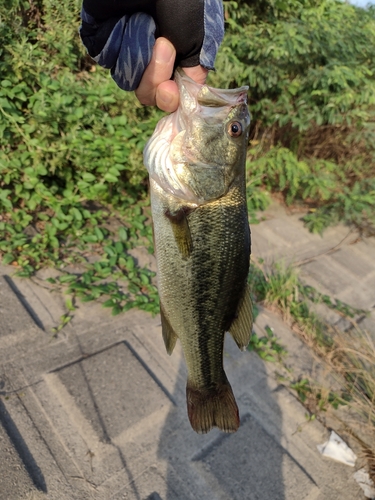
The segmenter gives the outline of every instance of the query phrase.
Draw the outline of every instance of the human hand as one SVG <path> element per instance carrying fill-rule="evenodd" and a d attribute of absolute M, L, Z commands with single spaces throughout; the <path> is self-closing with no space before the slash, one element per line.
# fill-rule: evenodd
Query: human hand
<path fill-rule="evenodd" d="M 110 69 L 111 75 L 118 86 L 125 91 L 135 91 L 140 102 L 145 105 L 156 105 L 164 111 L 171 112 L 177 109 L 179 102 L 179 95 L 176 84 L 171 79 L 175 65 L 181 66 L 187 75 L 200 84 L 205 83 L 209 68 L 213 70 L 215 57 L 224 34 L 224 24 L 222 0 L 210 0 L 207 4 L 201 0 L 166 0 L 159 2 L 152 0 L 143 0 L 142 5 L 145 11 L 137 12 L 137 2 L 126 0 L 84 0 L 81 14 L 82 22 L 80 33 L 83 42 L 92 58 L 101 66 Z"/>
<path fill-rule="evenodd" d="M 152 58 L 143 75 L 139 85 L 135 92 L 138 99 L 143 105 L 156 105 L 162 110 L 168 112 L 172 112 L 177 109 L 179 102 L 179 94 L 176 83 L 170 79 L 173 72 L 174 64 L 176 56 L 176 51 L 171 42 L 165 38 L 161 37 L 156 40 L 153 50 Z M 185 73 L 197 83 L 204 84 L 208 73 L 208 70 L 199 65 L 192 67 L 187 67 L 183 68 Z"/>

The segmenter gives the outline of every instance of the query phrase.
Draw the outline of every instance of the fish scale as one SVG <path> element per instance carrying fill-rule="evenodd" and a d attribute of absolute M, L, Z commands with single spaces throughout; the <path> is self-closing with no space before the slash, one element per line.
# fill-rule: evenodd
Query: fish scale
<path fill-rule="evenodd" d="M 187 393 L 187 406 L 189 419 L 194 430 L 203 433 L 215 426 L 229 433 L 237 430 L 239 423 L 238 410 L 232 390 L 223 368 L 223 348 L 225 332 L 230 331 L 240 348 L 244 348 L 250 340 L 252 324 L 251 303 L 247 288 L 250 248 L 250 238 L 245 191 L 245 160 L 249 119 L 247 108 L 244 104 L 244 89 L 225 91 L 197 85 L 179 72 L 175 81 L 186 90 L 181 95 L 181 107 L 176 116 L 170 115 L 158 126 L 145 151 L 145 163 L 150 173 L 150 186 L 155 248 L 158 270 L 158 287 L 160 298 L 163 335 L 167 350 L 171 355 L 177 338 L 180 339 L 188 370 Z M 164 150 L 168 142 L 176 162 L 169 157 L 167 163 L 168 169 L 175 168 L 171 175 L 174 187 L 176 177 L 182 196 L 176 196 L 176 191 L 167 184 L 168 176 L 162 168 L 167 166 L 160 163 L 161 154 L 157 155 L 158 133 L 162 135 L 160 143 Z M 243 137 L 233 139 L 227 131 L 233 122 L 243 127 Z M 212 147 L 216 147 L 214 164 L 205 163 Z M 209 139 L 209 148 L 205 148 L 205 134 Z M 217 182 L 217 175 L 223 175 L 223 182 Z M 186 133 L 181 135 L 181 127 L 185 126 Z M 196 99 L 197 106 L 192 105 L 191 99 Z M 178 136 L 178 141 L 173 146 L 173 139 Z M 170 126 L 174 119 L 178 126 Z M 184 98 L 189 101 L 184 109 Z M 194 127 L 189 129 L 193 117 Z M 209 109 L 203 105 L 209 101 Z M 219 107 L 215 111 L 215 101 Z M 218 153 L 223 147 L 223 154 Z"/>

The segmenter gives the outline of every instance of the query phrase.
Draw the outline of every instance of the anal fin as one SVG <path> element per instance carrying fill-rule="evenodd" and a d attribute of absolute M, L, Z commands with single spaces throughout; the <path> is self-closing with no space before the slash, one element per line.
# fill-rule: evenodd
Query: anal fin
<path fill-rule="evenodd" d="M 168 354 L 171 355 L 176 344 L 177 338 L 178 338 L 176 334 L 170 324 L 164 312 L 162 305 L 161 304 L 160 309 L 162 329 L 162 334 L 165 346 Z"/>
<path fill-rule="evenodd" d="M 245 350 L 250 341 L 252 331 L 253 321 L 253 308 L 250 293 L 250 289 L 248 284 L 247 284 L 242 298 L 239 304 L 236 316 L 231 325 L 229 331 L 238 346 L 241 350 Z"/>

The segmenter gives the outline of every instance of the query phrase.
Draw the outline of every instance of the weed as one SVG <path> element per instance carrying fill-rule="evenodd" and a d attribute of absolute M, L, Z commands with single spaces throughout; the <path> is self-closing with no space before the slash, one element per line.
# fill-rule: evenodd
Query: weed
<path fill-rule="evenodd" d="M 252 264 L 249 281 L 253 298 L 267 307 L 279 312 L 297 334 L 301 336 L 329 366 L 340 389 L 334 391 L 323 384 L 318 384 L 305 378 L 295 381 L 289 381 L 290 387 L 294 389 L 311 414 L 319 414 L 330 406 L 336 409 L 340 406 L 349 405 L 373 430 L 375 423 L 375 347 L 369 335 L 359 329 L 355 321 L 355 317 L 363 317 L 366 311 L 352 307 L 347 304 L 333 299 L 302 283 L 295 268 L 276 264 L 265 270 L 261 260 L 258 265 Z M 353 327 L 345 331 L 340 331 L 317 316 L 310 308 L 311 303 L 323 303 L 351 321 Z M 275 346 L 269 334 L 266 338 L 260 339 L 253 335 L 249 349 L 258 351 L 263 359 L 274 358 Z"/>
<path fill-rule="evenodd" d="M 159 300 L 156 287 L 153 282 L 155 273 L 146 268 L 140 268 L 129 251 L 134 248 L 142 242 L 149 246 L 149 251 L 152 251 L 152 235 L 143 210 L 139 204 L 130 208 L 132 226 L 128 228 L 121 225 L 116 233 L 103 227 L 95 226 L 93 233 L 86 233 L 85 245 L 73 249 L 68 262 L 78 261 L 81 271 L 75 273 L 65 272 L 56 278 L 49 278 L 48 281 L 71 296 L 70 305 L 76 299 L 85 302 L 101 300 L 103 308 L 111 308 L 112 315 L 117 315 L 134 307 L 155 314 L 159 311 Z M 91 263 L 82 258 L 82 251 L 88 252 L 91 247 L 91 256 L 96 255 L 95 262 Z M 68 322 L 69 313 L 60 323 L 59 330 Z M 116 239 L 109 238 L 114 235 Z M 68 263 L 64 262 L 63 267 Z"/>
<path fill-rule="evenodd" d="M 267 326 L 265 329 L 266 336 L 260 337 L 255 333 L 252 333 L 248 347 L 248 350 L 256 352 L 263 360 L 273 362 L 280 361 L 286 354 L 286 352 L 282 345 L 279 343 L 278 339 L 271 328 Z"/>
<path fill-rule="evenodd" d="M 338 407 L 347 405 L 352 398 L 342 390 L 341 394 L 329 390 L 323 387 L 319 387 L 316 383 L 312 383 L 308 378 L 303 378 L 295 382 L 290 383 L 290 387 L 297 392 L 299 399 L 303 402 L 310 413 L 310 415 L 315 415 L 323 411 L 327 411 L 328 406 L 332 406 L 334 409 L 338 409 Z"/>

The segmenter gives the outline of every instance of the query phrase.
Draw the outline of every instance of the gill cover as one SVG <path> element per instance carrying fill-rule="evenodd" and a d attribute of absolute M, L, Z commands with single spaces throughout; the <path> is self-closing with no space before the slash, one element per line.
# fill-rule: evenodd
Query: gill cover
<path fill-rule="evenodd" d="M 180 104 L 177 111 L 160 120 L 144 151 L 144 163 L 151 177 L 163 191 L 192 205 L 197 206 L 225 195 L 237 174 L 235 165 L 244 164 L 240 160 L 241 155 L 246 154 L 250 117 L 246 102 L 248 87 L 226 90 L 213 88 L 196 83 L 178 67 L 174 77 L 180 92 Z"/>

